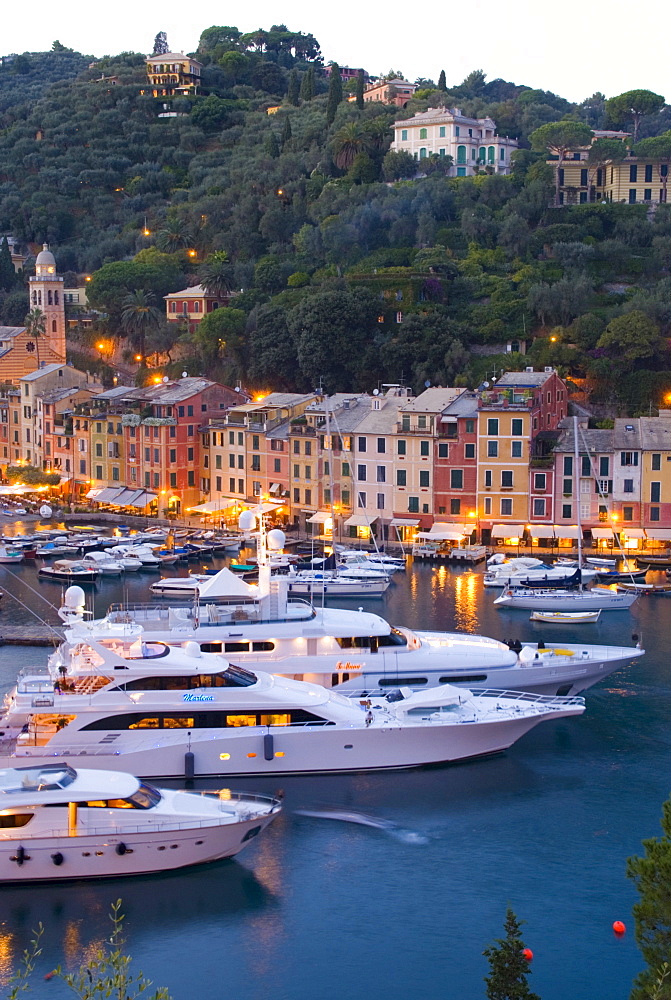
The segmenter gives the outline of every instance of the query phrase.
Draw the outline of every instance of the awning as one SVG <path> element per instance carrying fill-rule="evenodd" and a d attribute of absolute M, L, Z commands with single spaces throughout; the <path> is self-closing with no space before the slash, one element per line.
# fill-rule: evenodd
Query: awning
<path fill-rule="evenodd" d="M 530 531 L 531 536 L 535 538 L 553 538 L 555 535 L 555 530 L 553 525 L 549 524 L 531 524 Z"/>
<path fill-rule="evenodd" d="M 420 523 L 419 519 L 397 518 L 392 518 L 390 522 L 390 526 L 395 527 L 417 527 Z"/>
<path fill-rule="evenodd" d="M 554 525 L 554 537 L 560 539 L 578 539 L 579 535 L 579 529 L 577 525 Z"/>
<path fill-rule="evenodd" d="M 128 489 L 113 501 L 113 504 L 119 506 L 130 506 L 143 509 L 149 505 L 153 501 L 158 499 L 157 494 L 150 492 L 146 492 L 142 490 L 132 490 Z"/>
<path fill-rule="evenodd" d="M 365 514 L 353 514 L 344 522 L 345 526 L 369 526 L 379 519 L 377 516 L 370 517 Z"/>
<path fill-rule="evenodd" d="M 86 498 L 95 500 L 104 490 L 104 488 L 93 488 L 86 493 Z"/>
<path fill-rule="evenodd" d="M 269 488 L 269 493 L 277 493 L 281 488 L 281 484 L 277 483 L 272 483 Z"/>
<path fill-rule="evenodd" d="M 649 540 L 670 541 L 671 539 L 671 528 L 646 528 L 645 532 Z"/>
<path fill-rule="evenodd" d="M 444 541 L 442 540 L 461 541 L 464 537 L 464 532 L 452 530 L 447 530 L 436 532 L 432 531 L 428 532 L 418 532 L 415 538 L 433 541 Z"/>
<path fill-rule="evenodd" d="M 622 531 L 626 538 L 635 539 L 643 539 L 646 537 L 646 533 L 643 529 L 639 528 L 623 528 Z"/>
<path fill-rule="evenodd" d="M 110 503 L 114 502 L 116 497 L 117 497 L 126 491 L 124 487 L 109 487 L 98 489 L 95 501 L 101 503 Z M 91 494 L 87 494 L 88 497 Z"/>
<path fill-rule="evenodd" d="M 332 516 L 331 512 L 325 511 L 317 511 L 310 517 L 305 519 L 307 523 L 324 524 L 332 520 Z"/>
<path fill-rule="evenodd" d="M 612 527 L 594 527 L 590 529 L 593 539 L 601 540 L 613 538 L 613 531 Z"/>
<path fill-rule="evenodd" d="M 516 524 L 494 524 L 491 531 L 491 536 L 495 538 L 514 538 L 518 539 L 522 537 L 524 530 L 524 525 Z"/>
<path fill-rule="evenodd" d="M 221 498 L 216 500 L 206 502 L 196 506 L 188 508 L 188 511 L 192 512 L 205 514 L 216 513 L 227 509 L 232 506 L 236 506 L 237 501 L 230 499 Z"/>

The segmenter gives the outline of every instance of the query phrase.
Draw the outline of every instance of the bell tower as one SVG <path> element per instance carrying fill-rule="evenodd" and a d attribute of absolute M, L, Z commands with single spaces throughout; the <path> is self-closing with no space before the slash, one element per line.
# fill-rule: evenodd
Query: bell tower
<path fill-rule="evenodd" d="M 66 333 L 64 291 L 64 279 L 57 275 L 55 259 L 46 242 L 36 259 L 36 274 L 29 278 L 29 290 L 30 310 L 38 309 L 43 313 L 45 321 L 44 342 L 63 364 L 66 360 Z"/>

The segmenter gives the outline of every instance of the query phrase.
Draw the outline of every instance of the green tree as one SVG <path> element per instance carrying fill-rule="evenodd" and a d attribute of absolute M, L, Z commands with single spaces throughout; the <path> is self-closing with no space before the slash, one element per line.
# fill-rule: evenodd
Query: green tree
<path fill-rule="evenodd" d="M 306 102 L 311 102 L 315 95 L 315 86 L 314 67 L 310 66 L 306 72 L 302 75 L 300 90 L 300 99 Z"/>
<path fill-rule="evenodd" d="M 145 341 L 148 334 L 159 326 L 163 317 L 161 312 L 156 306 L 156 300 L 153 293 L 144 289 L 137 289 L 125 297 L 121 314 L 121 326 L 124 333 L 130 340 L 133 347 L 141 356 L 143 365 L 146 353 Z"/>
<path fill-rule="evenodd" d="M 282 287 L 283 281 L 282 273 L 278 258 L 273 255 L 267 255 L 259 259 L 254 271 L 254 284 L 263 291 L 270 292 L 278 291 Z"/>
<path fill-rule="evenodd" d="M 36 353 L 37 368 L 40 368 L 40 357 L 39 346 L 41 338 L 44 337 L 46 330 L 46 321 L 45 316 L 40 309 L 36 307 L 30 310 L 26 316 L 24 321 L 27 333 L 34 340 Z"/>
<path fill-rule="evenodd" d="M 5 235 L 0 246 L 0 289 L 9 292 L 16 283 L 16 274 L 12 260 L 7 238 Z"/>
<path fill-rule="evenodd" d="M 667 349 L 667 342 L 661 335 L 658 325 L 643 312 L 639 310 L 632 310 L 612 320 L 597 342 L 597 348 L 606 350 L 622 364 L 626 365 L 628 369 L 632 367 L 650 367 Z"/>
<path fill-rule="evenodd" d="M 293 106 L 299 106 L 299 100 L 300 84 L 297 70 L 293 68 L 290 73 L 289 77 L 287 95 L 287 102 Z"/>
<path fill-rule="evenodd" d="M 339 167 L 346 170 L 350 168 L 357 155 L 367 149 L 369 138 L 364 125 L 358 121 L 350 121 L 341 127 L 336 133 L 333 139 L 332 145 L 335 163 Z"/>
<path fill-rule="evenodd" d="M 190 116 L 192 123 L 207 133 L 213 133 L 221 130 L 225 125 L 229 116 L 230 102 L 215 95 L 211 94 L 206 97 L 198 100 L 193 109 Z"/>
<path fill-rule="evenodd" d="M 593 133 L 591 129 L 582 123 L 568 120 L 550 122 L 533 131 L 529 136 L 532 148 L 535 152 L 542 152 L 546 150 L 558 157 L 555 169 L 555 205 L 560 206 L 560 171 L 567 153 L 576 150 L 589 146 Z"/>
<path fill-rule="evenodd" d="M 271 129 L 269 132 L 264 144 L 264 148 L 267 155 L 272 158 L 278 158 L 280 155 L 280 149 L 275 132 Z"/>
<path fill-rule="evenodd" d="M 198 277 L 203 288 L 209 293 L 221 297 L 227 296 L 231 291 L 234 285 L 233 267 L 227 252 L 223 250 L 219 250 L 208 255 L 198 270 Z"/>
<path fill-rule="evenodd" d="M 153 45 L 153 55 L 165 55 L 170 51 L 166 32 L 160 30 L 155 37 Z"/>
<path fill-rule="evenodd" d="M 198 324 L 193 334 L 193 339 L 205 363 L 210 366 L 215 365 L 223 358 L 227 360 L 237 375 L 241 374 L 241 363 L 246 321 L 246 314 L 241 309 L 220 308 L 206 315 Z"/>
<path fill-rule="evenodd" d="M 529 963 L 524 956 L 524 943 L 520 935 L 521 924 L 512 909 L 508 906 L 504 924 L 505 938 L 496 940 L 495 944 L 483 951 L 483 955 L 488 959 L 490 967 L 490 975 L 485 977 L 487 1000 L 541 1000 L 530 988 L 526 979 L 530 973 Z"/>
<path fill-rule="evenodd" d="M 347 174 L 348 178 L 358 184 L 370 184 L 375 182 L 378 178 L 379 172 L 379 168 L 368 153 L 365 151 L 360 151 L 355 157 Z"/>
<path fill-rule="evenodd" d="M 644 855 L 630 857 L 627 862 L 627 876 L 632 880 L 639 894 L 639 899 L 633 908 L 636 940 L 647 967 L 635 980 L 630 1000 L 648 1000 L 652 997 L 667 1000 L 671 994 L 668 981 L 664 991 L 654 992 L 660 980 L 668 979 L 668 963 L 671 952 L 671 843 L 671 798 L 663 803 L 661 823 L 662 836 L 643 840 Z"/>
<path fill-rule="evenodd" d="M 338 63 L 333 63 L 331 66 L 326 113 L 326 120 L 329 125 L 334 121 L 339 104 L 342 102 L 343 94 L 342 80 Z"/>
<path fill-rule="evenodd" d="M 633 121 L 633 143 L 637 142 L 641 119 L 645 116 L 655 114 L 661 110 L 665 102 L 664 97 L 648 90 L 631 90 L 606 101 L 606 109 L 609 119 L 615 124 L 622 125 Z"/>
<path fill-rule="evenodd" d="M 365 86 L 364 73 L 363 69 L 360 69 L 357 74 L 355 96 L 355 103 L 358 110 L 364 110 L 364 94 Z"/>
<path fill-rule="evenodd" d="M 287 326 L 287 308 L 277 300 L 259 307 L 255 319 L 255 326 L 249 336 L 248 346 L 250 359 L 247 371 L 248 378 L 253 385 L 261 387 L 269 385 L 280 391 L 295 391 L 301 384 L 295 341 Z"/>
<path fill-rule="evenodd" d="M 437 89 L 441 91 L 447 91 L 446 80 L 446 75 L 444 70 L 441 70 L 439 76 L 438 80 Z"/>
<path fill-rule="evenodd" d="M 194 237 L 190 227 L 177 217 L 171 216 L 166 221 L 163 227 L 156 233 L 156 245 L 158 249 L 166 253 L 171 254 L 188 247 L 193 244 Z"/>
<path fill-rule="evenodd" d="M 389 150 L 383 159 L 382 168 L 385 180 L 390 181 L 412 178 L 417 173 L 418 167 L 417 163 L 412 155 L 406 151 L 399 151 Z"/>
<path fill-rule="evenodd" d="M 624 142 L 618 139 L 598 138 L 591 144 L 587 159 L 590 178 L 592 184 L 597 170 L 605 167 L 606 163 L 621 163 L 627 153 L 627 148 Z"/>
<path fill-rule="evenodd" d="M 292 131 L 290 118 L 287 114 L 284 119 L 281 140 L 282 148 L 283 152 L 285 148 L 290 148 L 291 138 L 292 140 Z"/>
<path fill-rule="evenodd" d="M 671 129 L 658 136 L 644 139 L 634 147 L 634 151 L 640 159 L 650 159 L 656 161 L 659 177 L 659 181 L 662 187 L 663 194 L 661 199 L 665 204 L 667 200 L 668 175 L 671 168 Z"/>
<path fill-rule="evenodd" d="M 140 251 L 132 261 L 116 261 L 108 263 L 93 273 L 91 280 L 87 287 L 87 296 L 91 305 L 109 315 L 112 326 L 119 324 L 126 297 L 136 289 L 142 288 L 152 292 L 159 302 L 167 294 L 184 288 L 186 283 L 183 273 L 175 256 L 162 253 L 153 247 Z"/>

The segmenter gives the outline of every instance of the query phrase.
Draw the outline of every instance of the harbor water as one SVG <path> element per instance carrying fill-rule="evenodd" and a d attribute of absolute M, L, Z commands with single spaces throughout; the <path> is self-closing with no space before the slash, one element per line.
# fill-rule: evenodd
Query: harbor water
<path fill-rule="evenodd" d="M 382 601 L 341 600 L 340 605 L 380 613 L 393 623 L 433 629 L 459 629 L 500 638 L 626 644 L 638 633 L 648 654 L 589 691 L 585 716 L 540 725 L 504 755 L 459 765 L 398 772 L 228 782 L 232 788 L 284 792 L 284 814 L 239 859 L 163 876 L 93 883 L 6 887 L 0 890 L 0 982 L 14 969 L 38 922 L 45 926 L 43 949 L 35 980 L 35 996 L 58 999 L 69 995 L 58 981 L 43 982 L 43 975 L 59 963 L 72 970 L 108 934 L 110 903 L 122 898 L 128 951 L 155 984 L 168 986 L 174 1000 L 333 1000 L 383 997 L 387 1000 L 480 1000 L 488 965 L 481 952 L 501 932 L 507 904 L 525 921 L 524 938 L 533 951 L 531 986 L 545 1000 L 625 1000 L 641 962 L 634 940 L 631 907 L 637 896 L 625 876 L 626 857 L 640 851 L 642 838 L 658 834 L 661 806 L 671 787 L 671 684 L 668 649 L 671 597 L 644 597 L 628 612 L 604 612 L 597 624 L 566 626 L 529 622 L 529 612 L 494 608 L 496 592 L 482 588 L 483 566 L 473 569 L 410 563 L 407 574 L 398 574 Z M 55 611 L 37 593 L 58 607 L 63 585 L 38 579 L 34 564 L 0 566 L 0 626 L 30 621 L 30 609 L 55 624 Z M 99 583 L 90 597 L 98 616 L 115 600 L 146 601 L 154 573 L 136 573 Z M 23 665 L 45 662 L 47 648 L 0 647 L 0 689 L 6 691 Z M 296 814 L 298 810 L 337 812 L 352 820 L 370 816 L 379 826 Z M 617 939 L 610 928 L 616 918 L 627 923 L 627 935 Z M 218 787 L 218 781 L 200 782 L 195 787 Z"/>

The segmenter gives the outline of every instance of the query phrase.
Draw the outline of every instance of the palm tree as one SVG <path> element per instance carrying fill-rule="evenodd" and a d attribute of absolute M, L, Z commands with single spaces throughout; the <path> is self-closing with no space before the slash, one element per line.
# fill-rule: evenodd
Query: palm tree
<path fill-rule="evenodd" d="M 121 315 L 121 324 L 125 335 L 131 338 L 134 346 L 141 356 L 143 364 L 145 359 L 145 339 L 148 333 L 158 328 L 163 317 L 161 311 L 155 306 L 155 297 L 153 292 L 148 292 L 143 289 L 137 289 L 123 299 L 123 309 Z"/>
<path fill-rule="evenodd" d="M 156 245 L 162 252 L 173 253 L 193 245 L 194 236 L 186 225 L 177 218 L 173 217 L 167 219 L 162 229 L 159 230 L 156 235 Z"/>
<path fill-rule="evenodd" d="M 31 310 L 26 316 L 24 321 L 28 335 L 35 340 L 37 367 L 39 370 L 40 365 L 39 344 L 40 338 L 46 334 L 46 321 L 45 316 L 40 309 L 36 307 Z"/>
<path fill-rule="evenodd" d="M 391 136 L 390 120 L 386 115 L 382 114 L 366 121 L 363 127 L 366 136 L 368 140 L 369 152 L 378 151 L 383 149 L 387 141 Z"/>
<path fill-rule="evenodd" d="M 359 122 L 354 121 L 346 124 L 340 128 L 333 138 L 333 148 L 335 164 L 342 169 L 349 169 L 358 154 L 366 150 L 369 139 L 368 130 Z"/>
<path fill-rule="evenodd" d="M 199 269 L 198 274 L 202 287 L 209 293 L 221 298 L 226 297 L 232 290 L 234 277 L 232 265 L 228 254 L 224 249 L 209 254 Z"/>

